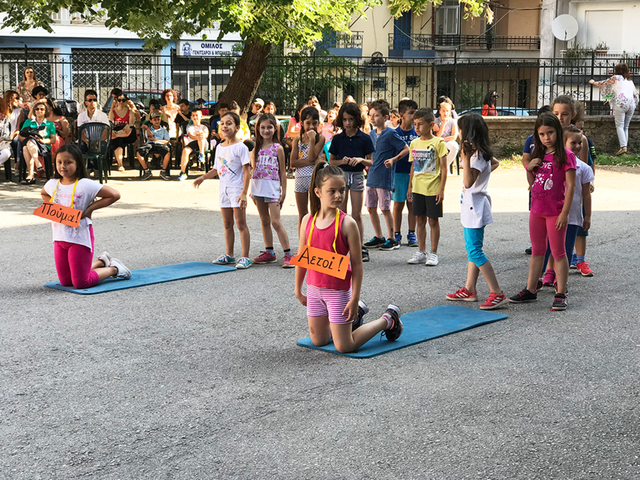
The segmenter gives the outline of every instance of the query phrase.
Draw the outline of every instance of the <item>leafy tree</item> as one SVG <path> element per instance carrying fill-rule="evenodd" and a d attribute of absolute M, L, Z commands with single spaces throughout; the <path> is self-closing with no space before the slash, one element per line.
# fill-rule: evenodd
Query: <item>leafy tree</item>
<path fill-rule="evenodd" d="M 382 0 L 184 0 L 177 1 L 169 0 L 104 0 L 100 2 L 93 0 L 0 0 L 0 14 L 5 13 L 4 26 L 18 31 L 39 26 L 51 31 L 51 16 L 63 8 L 81 15 L 88 20 L 103 18 L 108 28 L 120 27 L 135 33 L 146 41 L 145 48 L 156 49 L 167 44 L 167 39 L 176 40 L 186 35 L 197 35 L 205 29 L 218 28 L 221 35 L 238 31 L 244 41 L 243 51 L 222 98 L 227 99 L 236 99 L 244 110 L 248 107 L 261 81 L 272 46 L 283 44 L 297 48 L 312 47 L 325 30 L 348 32 L 350 23 L 355 15 L 364 15 L 368 8 L 381 4 Z M 409 10 L 420 14 L 433 3 L 440 4 L 442 0 L 389 0 L 390 13 L 396 17 Z M 491 21 L 492 15 L 488 0 L 459 0 L 464 7 L 466 17 L 484 15 Z"/>

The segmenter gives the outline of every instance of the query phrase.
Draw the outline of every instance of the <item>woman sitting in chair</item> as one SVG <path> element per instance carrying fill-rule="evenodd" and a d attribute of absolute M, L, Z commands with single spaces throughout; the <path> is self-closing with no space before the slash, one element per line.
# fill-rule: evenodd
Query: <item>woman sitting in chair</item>
<path fill-rule="evenodd" d="M 117 97 L 117 101 L 113 103 L 113 106 L 109 113 L 109 120 L 114 124 L 111 143 L 118 166 L 119 172 L 124 172 L 123 161 L 123 150 L 124 146 L 134 143 L 137 139 L 136 130 L 134 125 L 136 120 L 136 112 L 132 110 L 127 96 L 122 94 Z"/>
<path fill-rule="evenodd" d="M 29 185 L 35 183 L 36 171 L 40 174 L 45 174 L 45 169 L 42 162 L 51 161 L 50 153 L 51 145 L 56 142 L 57 138 L 55 124 L 45 119 L 50 114 L 48 106 L 46 102 L 36 102 L 33 107 L 29 115 L 29 119 L 25 121 L 20 132 L 19 137 L 24 161 L 28 168 L 28 176 L 20 183 Z"/>

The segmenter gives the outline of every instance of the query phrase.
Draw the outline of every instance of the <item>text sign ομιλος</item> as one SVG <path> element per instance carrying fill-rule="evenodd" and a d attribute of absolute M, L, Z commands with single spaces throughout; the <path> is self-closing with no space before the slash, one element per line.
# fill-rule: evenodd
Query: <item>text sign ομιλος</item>
<path fill-rule="evenodd" d="M 291 264 L 307 269 L 312 270 L 332 276 L 341 279 L 345 279 L 348 270 L 349 260 L 349 256 L 341 255 L 336 253 L 305 245 L 301 252 L 291 260 Z"/>
<path fill-rule="evenodd" d="M 34 215 L 35 215 L 48 220 L 66 225 L 71 227 L 78 228 L 82 215 L 83 211 L 63 206 L 58 204 L 46 202 L 34 210 Z"/>

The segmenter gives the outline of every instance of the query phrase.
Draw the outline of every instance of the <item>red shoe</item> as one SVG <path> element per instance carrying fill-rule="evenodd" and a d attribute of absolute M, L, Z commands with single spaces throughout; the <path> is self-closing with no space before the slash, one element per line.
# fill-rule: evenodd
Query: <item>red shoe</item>
<path fill-rule="evenodd" d="M 547 287 L 552 286 L 554 285 L 556 274 L 555 276 L 555 271 L 551 270 L 547 270 L 542 280 L 542 285 Z"/>
<path fill-rule="evenodd" d="M 253 260 L 254 263 L 258 264 L 262 264 L 273 263 L 276 261 L 276 257 L 275 253 L 271 253 L 267 251 L 262 251 L 260 255 Z"/>
<path fill-rule="evenodd" d="M 491 293 L 485 302 L 478 307 L 483 310 L 491 310 L 499 308 L 509 301 L 504 293 L 496 294 L 498 293 Z"/>
<path fill-rule="evenodd" d="M 447 300 L 456 301 L 460 301 L 473 302 L 477 301 L 477 292 L 469 292 L 466 287 L 462 287 L 454 293 L 449 294 L 445 295 Z"/>
<path fill-rule="evenodd" d="M 583 275 L 581 276 L 589 277 L 593 277 L 594 273 L 590 268 L 588 263 L 583 261 L 583 262 L 578 263 L 576 266 L 577 270 Z"/>

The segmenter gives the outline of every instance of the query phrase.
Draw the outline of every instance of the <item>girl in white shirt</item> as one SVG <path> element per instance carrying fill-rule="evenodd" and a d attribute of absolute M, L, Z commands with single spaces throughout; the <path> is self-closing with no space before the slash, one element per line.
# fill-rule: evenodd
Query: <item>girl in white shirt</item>
<path fill-rule="evenodd" d="M 40 193 L 44 203 L 53 203 L 83 211 L 78 229 L 52 221 L 55 263 L 60 285 L 83 289 L 92 287 L 109 277 L 125 279 L 131 278 L 131 271 L 118 260 L 111 257 L 106 251 L 99 255 L 96 260 L 92 260 L 94 248 L 94 239 L 91 215 L 96 210 L 111 205 L 121 197 L 118 191 L 87 178 L 87 173 L 80 148 L 74 144 L 64 144 L 55 155 L 56 175 L 45 184 Z"/>
<path fill-rule="evenodd" d="M 481 305 L 479 309 L 490 310 L 498 308 L 507 303 L 508 299 L 500 288 L 491 264 L 483 252 L 484 226 L 493 223 L 491 212 L 491 201 L 487 191 L 490 173 L 498 167 L 498 162 L 494 159 L 489 140 L 488 128 L 481 115 L 470 113 L 459 118 L 458 123 L 462 145 L 461 156 L 464 165 L 462 198 L 461 203 L 461 221 L 464 228 L 465 247 L 468 255 L 468 267 L 466 285 L 457 291 L 446 296 L 447 300 L 473 302 L 477 301 L 476 285 L 480 271 L 486 280 L 491 292 L 486 301 Z"/>

